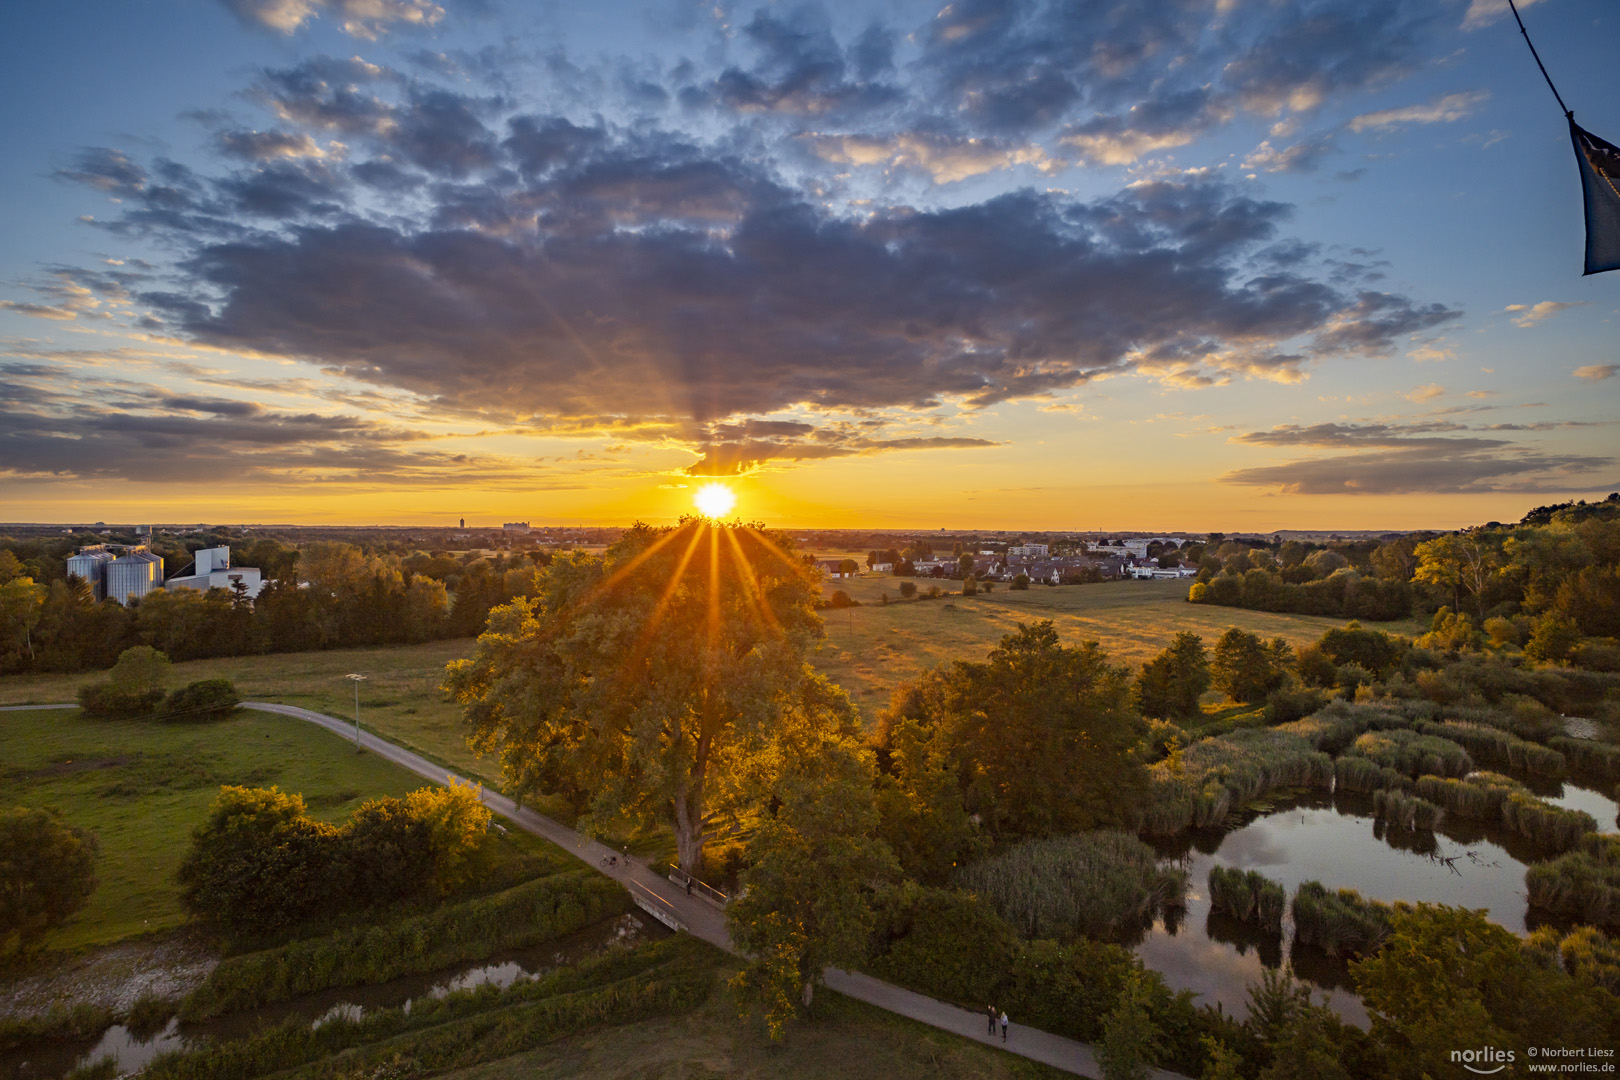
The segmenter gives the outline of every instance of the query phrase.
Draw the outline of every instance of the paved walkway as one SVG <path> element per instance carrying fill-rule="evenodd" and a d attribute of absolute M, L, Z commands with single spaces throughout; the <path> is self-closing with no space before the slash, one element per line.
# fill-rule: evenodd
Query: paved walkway
<path fill-rule="evenodd" d="M 640 908 L 729 952 L 734 952 L 721 912 L 635 861 L 555 820 L 526 807 L 519 809 L 511 798 L 483 788 L 482 800 L 491 810 L 529 832 L 549 840 L 601 872 L 625 885 Z M 1013 1022 L 1004 1045 L 998 1035 L 987 1037 L 985 1016 L 858 973 L 834 968 L 825 972 L 825 985 L 841 994 L 965 1038 L 985 1042 L 1064 1071 L 1094 1078 L 1102 1075 L 1090 1045 Z M 364 729 L 359 734 L 359 746 L 437 784 L 448 784 L 455 774 Z M 283 715 L 317 724 L 354 744 L 355 725 L 307 709 L 276 703 L 243 702 L 242 707 Z M 76 705 L 0 706 L 0 711 L 76 708 Z M 1177 1073 L 1153 1069 L 1153 1080 L 1186 1080 Z"/>

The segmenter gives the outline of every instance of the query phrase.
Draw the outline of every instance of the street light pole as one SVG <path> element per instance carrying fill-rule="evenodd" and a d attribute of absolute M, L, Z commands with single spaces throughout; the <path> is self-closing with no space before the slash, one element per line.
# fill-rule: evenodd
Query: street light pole
<path fill-rule="evenodd" d="M 359 682 L 368 678 L 364 674 L 345 674 L 345 678 L 353 681 L 355 693 L 354 713 L 355 717 L 355 745 L 358 753 L 360 749 L 360 714 L 359 691 Z"/>

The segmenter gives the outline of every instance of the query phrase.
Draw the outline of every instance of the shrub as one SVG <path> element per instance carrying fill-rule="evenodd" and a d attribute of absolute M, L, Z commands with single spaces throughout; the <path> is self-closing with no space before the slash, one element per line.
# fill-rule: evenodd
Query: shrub
<path fill-rule="evenodd" d="M 98 720 L 116 720 L 140 718 L 151 715 L 164 701 L 164 691 L 160 688 L 131 692 L 118 690 L 109 681 L 82 685 L 77 692 L 76 697 L 85 717 Z"/>
<path fill-rule="evenodd" d="M 163 719 L 181 721 L 208 721 L 226 719 L 234 713 L 241 700 L 233 683 L 225 679 L 210 679 L 193 682 L 169 693 L 162 706 L 161 713 Z"/>
<path fill-rule="evenodd" d="M 1578 926 L 1567 934 L 1552 926 L 1541 926 L 1523 941 L 1523 950 L 1542 966 L 1562 971 L 1578 979 L 1588 981 L 1613 993 L 1620 994 L 1620 939 L 1611 938 L 1595 926 Z"/>
<path fill-rule="evenodd" d="M 1433 803 L 1398 790 L 1379 790 L 1374 792 L 1373 799 L 1375 818 L 1385 821 L 1392 827 L 1405 830 L 1422 830 L 1431 831 L 1437 828 L 1444 815 L 1444 810 Z"/>
<path fill-rule="evenodd" d="M 1332 893 L 1317 881 L 1306 881 L 1297 888 L 1293 901 L 1296 943 L 1314 945 L 1330 955 L 1371 955 L 1389 934 L 1391 906 L 1362 898 L 1357 890 L 1345 888 Z"/>
<path fill-rule="evenodd" d="M 917 586 L 915 581 L 902 581 L 899 587 L 899 591 L 902 598 L 909 599 L 914 598 L 917 593 Z"/>
<path fill-rule="evenodd" d="M 295 998 L 333 987 L 376 984 L 407 975 L 431 972 L 457 962 L 482 959 L 498 951 L 529 946 L 570 933 L 630 907 L 630 898 L 620 885 L 589 870 L 579 870 L 537 879 L 506 891 L 382 925 L 348 929 L 325 937 L 294 942 L 278 948 L 227 958 L 212 971 L 206 981 L 183 1002 L 180 1015 L 187 1020 L 198 1020 Z"/>
<path fill-rule="evenodd" d="M 1187 875 L 1180 869 L 1160 866 L 1152 849 L 1130 834 L 1117 830 L 1103 830 L 1079 835 L 1026 841 L 961 870 L 956 884 L 989 900 L 1004 919 L 1025 937 L 1069 938 L 1077 934 L 1105 938 L 1150 919 L 1158 909 L 1181 906 Z"/>
<path fill-rule="evenodd" d="M 1211 868 L 1208 880 L 1212 910 L 1223 913 L 1243 922 L 1255 924 L 1265 931 L 1280 935 L 1282 918 L 1287 902 L 1286 892 L 1282 885 L 1252 870 L 1247 871 L 1217 865 Z"/>
<path fill-rule="evenodd" d="M 1593 834 L 1583 837 L 1578 848 L 1552 860 L 1531 865 L 1526 871 L 1525 880 L 1530 904 L 1557 917 L 1620 929 L 1620 837 Z"/>
<path fill-rule="evenodd" d="M 1266 718 L 1268 724 L 1275 725 L 1292 722 L 1315 714 L 1328 703 L 1328 695 L 1322 691 L 1295 686 L 1282 688 L 1274 691 L 1266 697 Z"/>
<path fill-rule="evenodd" d="M 96 885 L 95 866 L 99 843 L 93 833 L 68 824 L 57 810 L 16 807 L 0 812 L 0 949 L 4 949 L 15 937 L 19 951 L 25 951 L 49 930 L 61 924 L 86 904 Z"/>
<path fill-rule="evenodd" d="M 1412 777 L 1426 774 L 1457 777 L 1463 777 L 1473 770 L 1473 762 L 1462 747 L 1449 740 L 1400 729 L 1378 732 L 1367 732 L 1357 737 L 1349 752 L 1369 759 Z"/>

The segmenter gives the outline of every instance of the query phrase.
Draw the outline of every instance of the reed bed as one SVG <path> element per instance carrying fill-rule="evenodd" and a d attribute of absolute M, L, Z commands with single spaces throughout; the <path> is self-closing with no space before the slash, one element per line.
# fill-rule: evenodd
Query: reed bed
<path fill-rule="evenodd" d="M 1565 852 L 1576 846 L 1583 837 L 1596 831 L 1596 821 L 1584 812 L 1558 807 L 1536 797 L 1517 781 L 1493 772 L 1478 772 L 1461 781 L 1433 776 L 1419 777 L 1415 786 L 1416 795 L 1462 818 L 1483 821 L 1500 821 L 1503 826 L 1539 846 L 1554 852 Z"/>
<path fill-rule="evenodd" d="M 1525 879 L 1530 904 L 1557 917 L 1574 920 L 1591 925 L 1620 929 L 1620 837 L 1593 834 L 1583 837 L 1578 847 L 1553 860 L 1534 864 L 1527 869 Z"/>
<path fill-rule="evenodd" d="M 1346 755 L 1334 761 L 1336 790 L 1367 793 L 1389 790 L 1403 790 L 1411 784 L 1410 778 L 1386 766 L 1382 766 L 1368 758 L 1352 755 Z"/>
<path fill-rule="evenodd" d="M 1506 826 L 1540 846 L 1556 852 L 1565 852 L 1577 846 L 1584 836 L 1597 832 L 1596 821 L 1587 813 L 1555 806 L 1527 793 L 1514 792 L 1504 802 L 1502 808 L 1503 821 Z"/>
<path fill-rule="evenodd" d="M 1420 733 L 1447 739 L 1462 746 L 1474 760 L 1521 769 L 1534 775 L 1562 778 L 1567 772 L 1566 756 L 1558 751 L 1521 738 L 1508 731 L 1470 721 L 1448 720 L 1440 724 L 1421 722 L 1413 728 Z"/>
<path fill-rule="evenodd" d="M 1153 850 L 1131 834 L 1118 830 L 1102 830 L 1084 834 L 1027 841 L 960 870 L 956 885 L 989 901 L 1008 923 L 1028 938 L 1108 937 L 1146 922 L 1164 908 L 1183 906 L 1187 872 L 1178 867 L 1160 865 Z"/>
<path fill-rule="evenodd" d="M 1332 892 L 1317 881 L 1307 881 L 1298 886 L 1293 901 L 1296 943 L 1316 946 L 1332 956 L 1347 955 L 1367 956 L 1376 951 L 1391 932 L 1390 915 L 1392 906 L 1363 898 L 1357 890 L 1345 888 Z"/>
<path fill-rule="evenodd" d="M 1438 827 L 1445 813 L 1443 808 L 1422 798 L 1411 795 L 1399 790 L 1378 790 L 1373 793 L 1374 816 L 1394 828 L 1410 831 L 1432 831 Z"/>
<path fill-rule="evenodd" d="M 1357 737 L 1347 753 L 1368 758 L 1380 764 L 1412 777 L 1428 774 L 1461 778 L 1473 771 L 1474 765 L 1466 750 L 1456 743 L 1433 735 L 1424 735 L 1408 729 L 1391 729 L 1382 731 L 1368 731 Z"/>
<path fill-rule="evenodd" d="M 1197 742 L 1176 757 L 1150 766 L 1151 788 L 1142 827 L 1148 834 L 1167 835 L 1192 827 L 1220 825 L 1232 811 L 1274 790 L 1292 787 L 1330 788 L 1334 777 L 1333 760 L 1304 737 L 1280 728 L 1243 730 Z"/>
<path fill-rule="evenodd" d="M 1252 924 L 1269 933 L 1281 935 L 1282 919 L 1287 903 L 1287 895 L 1283 885 L 1251 870 L 1215 866 L 1210 869 L 1208 881 L 1212 909 L 1245 923 Z"/>
<path fill-rule="evenodd" d="M 1574 768 L 1587 774 L 1620 784 L 1620 745 L 1566 736 L 1558 736 L 1549 740 L 1549 746 L 1567 757 Z"/>
<path fill-rule="evenodd" d="M 1304 738 L 1315 748 L 1334 756 L 1342 755 L 1364 732 L 1405 728 L 1433 714 L 1427 702 L 1398 702 L 1377 705 L 1353 704 L 1337 699 L 1310 717 L 1279 726 L 1275 729 Z"/>

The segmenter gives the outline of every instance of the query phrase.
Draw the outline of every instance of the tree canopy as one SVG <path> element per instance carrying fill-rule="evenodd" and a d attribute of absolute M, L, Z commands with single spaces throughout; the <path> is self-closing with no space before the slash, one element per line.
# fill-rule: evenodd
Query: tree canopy
<path fill-rule="evenodd" d="M 673 826 L 681 868 L 697 872 L 710 808 L 725 802 L 754 755 L 763 752 L 786 714 L 820 717 L 836 725 L 839 708 L 804 660 L 807 647 L 823 633 L 815 607 L 820 590 L 814 571 L 791 553 L 791 541 L 755 526 L 689 519 L 672 528 L 635 525 L 602 555 L 563 555 L 535 575 L 532 594 L 493 610 L 472 658 L 449 665 L 444 686 L 462 704 L 472 746 L 500 754 L 506 778 L 521 797 L 560 793 L 572 801 L 587 829 L 622 815 Z"/>

